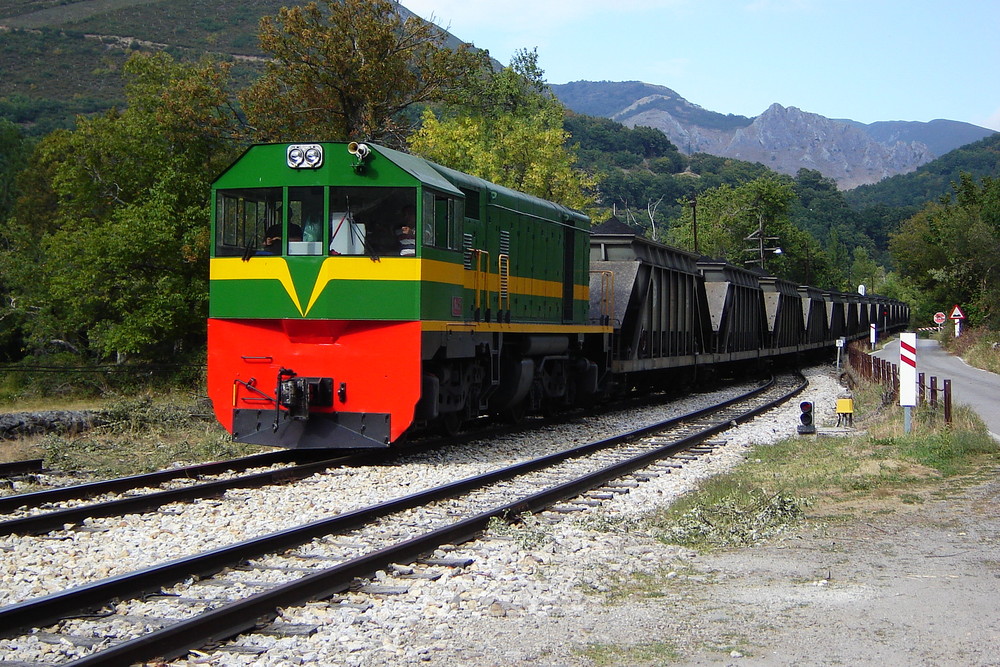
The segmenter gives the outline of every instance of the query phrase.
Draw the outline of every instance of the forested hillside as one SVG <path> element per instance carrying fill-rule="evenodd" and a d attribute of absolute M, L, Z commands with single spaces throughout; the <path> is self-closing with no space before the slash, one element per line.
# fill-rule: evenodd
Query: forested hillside
<path fill-rule="evenodd" d="M 962 172 L 978 177 L 1000 177 L 1000 133 L 994 135 L 956 149 L 908 174 L 894 176 L 876 184 L 859 187 L 846 194 L 847 201 L 856 209 L 872 207 L 887 207 L 900 208 L 912 211 L 929 201 L 935 201 L 950 192 L 953 183 L 959 183 Z"/>
<path fill-rule="evenodd" d="M 122 0 L 104 3 L 86 2 L 63 2 L 52 8 L 52 3 L 5 0 L 0 1 L 0 61 L 0 116 L 19 124 L 31 134 L 42 135 L 58 127 L 71 127 L 75 114 L 100 112 L 125 103 L 122 68 L 129 55 L 136 52 L 154 53 L 163 49 L 178 59 L 196 60 L 206 54 L 235 63 L 237 78 L 249 77 L 258 66 L 253 60 L 263 57 L 256 38 L 260 17 L 277 12 L 286 3 L 275 0 L 218 0 L 208 3 L 191 0 L 165 0 L 139 3 Z"/>
<path fill-rule="evenodd" d="M 419 154 L 453 168 L 588 212 L 597 224 L 613 216 L 650 238 L 799 282 L 837 290 L 867 289 L 910 301 L 919 312 L 935 306 L 930 300 L 961 293 L 978 317 L 991 317 L 989 286 L 993 246 L 995 182 L 977 176 L 998 173 L 997 136 L 952 153 L 913 174 L 849 195 L 816 170 L 781 175 L 758 163 L 683 151 L 660 130 L 567 111 L 547 86 L 536 52 L 522 50 L 503 68 L 424 22 L 402 18 L 388 0 L 321 0 L 315 8 L 297 8 L 267 16 L 254 40 L 266 60 L 237 60 L 226 54 L 202 59 L 205 44 L 233 51 L 253 11 L 237 12 L 221 27 L 192 6 L 169 2 L 122 3 L 111 14 L 134 38 L 173 35 L 188 48 L 109 42 L 51 29 L 2 33 L 0 44 L 19 55 L 3 62 L 14 75 L 0 85 L 0 191 L 0 359 L 12 361 L 61 353 L 88 360 L 162 360 L 199 352 L 204 345 L 210 182 L 248 143 L 289 140 L 370 140 Z M 920 254 L 930 242 L 958 250 L 965 241 L 983 251 L 973 272 L 961 267 L 936 268 Z M 65 91 L 34 66 L 43 61 L 79 71 L 79 90 Z M 96 29 L 97 15 L 73 15 L 68 2 L 62 24 Z M 939 232 L 948 221 L 946 236 L 920 235 L 916 220 Z M 764 253 L 746 241 L 754 233 L 770 239 Z M 939 202 L 954 180 L 962 185 L 949 201 Z M 5 2 L 0 7 L 37 8 L 43 3 Z M 66 111 L 95 112 L 64 124 Z M 8 92 L 21 86 L 39 92 L 36 98 Z M 192 10 L 172 23 L 168 19 L 183 6 Z"/>

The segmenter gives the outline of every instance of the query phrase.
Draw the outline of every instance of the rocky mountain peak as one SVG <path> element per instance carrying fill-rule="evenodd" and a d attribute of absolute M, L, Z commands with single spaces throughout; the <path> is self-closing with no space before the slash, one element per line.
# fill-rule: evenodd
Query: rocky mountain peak
<path fill-rule="evenodd" d="M 682 152 L 690 154 L 699 152 L 761 163 L 779 172 L 794 175 L 802 168 L 813 169 L 836 181 L 842 190 L 873 183 L 892 175 L 909 172 L 950 150 L 990 135 L 992 130 L 954 121 L 910 122 L 884 122 L 867 125 L 848 120 L 837 120 L 774 103 L 756 118 L 715 113 L 689 102 L 669 88 L 636 82 L 575 82 L 552 87 L 557 96 L 573 111 L 607 116 L 628 126 L 649 126 L 663 131 Z M 604 113 L 593 113 L 599 107 Z"/>

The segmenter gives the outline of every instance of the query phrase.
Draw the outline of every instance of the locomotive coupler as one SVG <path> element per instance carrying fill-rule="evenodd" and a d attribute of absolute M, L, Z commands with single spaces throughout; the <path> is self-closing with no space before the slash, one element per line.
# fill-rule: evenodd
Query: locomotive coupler
<path fill-rule="evenodd" d="M 273 427 L 276 432 L 280 417 L 280 408 L 284 407 L 288 412 L 287 416 L 295 420 L 305 421 L 309 418 L 311 407 L 331 407 L 333 403 L 333 378 L 296 377 L 294 371 L 282 368 L 279 372 L 277 396 L 278 410 Z"/>

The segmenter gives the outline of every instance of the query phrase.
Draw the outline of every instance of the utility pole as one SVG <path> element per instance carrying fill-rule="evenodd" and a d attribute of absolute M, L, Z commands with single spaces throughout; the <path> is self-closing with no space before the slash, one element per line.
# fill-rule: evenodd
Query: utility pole
<path fill-rule="evenodd" d="M 757 229 L 745 238 L 746 241 L 752 242 L 756 242 L 757 248 L 748 248 L 743 251 L 757 254 L 757 258 L 744 261 L 747 264 L 759 264 L 762 271 L 766 271 L 765 262 L 766 253 L 777 254 L 782 254 L 782 249 L 779 247 L 765 247 L 765 242 L 777 242 L 779 237 L 770 237 L 766 236 L 765 231 L 763 214 L 759 212 L 758 217 L 759 224 Z"/>
<path fill-rule="evenodd" d="M 693 248 L 695 253 L 698 253 L 697 219 L 696 214 L 697 206 L 696 195 L 693 195 L 689 203 L 692 211 L 692 221 L 693 243 Z"/>

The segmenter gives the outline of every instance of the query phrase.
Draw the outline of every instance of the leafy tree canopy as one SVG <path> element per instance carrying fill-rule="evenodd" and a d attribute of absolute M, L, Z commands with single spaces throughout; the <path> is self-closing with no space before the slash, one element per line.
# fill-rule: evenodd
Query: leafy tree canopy
<path fill-rule="evenodd" d="M 273 58 L 262 77 L 240 95 L 253 139 L 263 141 L 288 140 L 365 140 L 400 146 L 409 129 L 400 125 L 400 114 L 413 105 L 450 100 L 454 87 L 471 72 L 478 72 L 487 56 L 464 45 L 454 50 L 443 47 L 445 35 L 436 27 L 415 17 L 403 20 L 389 0 L 323 0 L 280 10 L 277 16 L 261 19 L 260 47 Z"/>
<path fill-rule="evenodd" d="M 23 170 L 27 163 L 28 143 L 17 126 L 9 121 L 0 119 L 0 219 L 6 219 L 15 199 L 15 186 L 17 175 Z"/>
<path fill-rule="evenodd" d="M 956 304 L 962 304 L 971 320 L 995 328 L 1000 326 L 1000 270 L 996 260 L 1000 253 L 1000 179 L 989 177 L 978 180 L 966 172 L 952 187 L 952 193 L 938 202 L 928 204 L 918 213 L 904 222 L 890 240 L 890 249 L 899 272 L 918 289 L 920 299 L 913 305 L 917 320 L 928 321 L 933 313 Z"/>
<path fill-rule="evenodd" d="M 697 251 L 712 257 L 742 265 L 745 261 L 760 260 L 760 252 L 754 249 L 759 245 L 752 239 L 763 233 L 765 247 L 777 247 L 770 239 L 774 237 L 781 241 L 779 233 L 787 228 L 787 215 L 794 195 L 790 184 L 783 177 L 758 178 L 736 187 L 725 185 L 700 193 L 696 206 L 698 246 Z M 694 236 L 693 217 L 690 212 L 686 212 L 680 225 L 672 230 L 672 239 L 684 248 L 694 249 Z"/>
<path fill-rule="evenodd" d="M 206 193 L 215 174 L 235 156 L 229 139 L 234 123 L 225 91 L 225 68 L 209 64 L 179 65 L 165 54 L 132 56 L 126 67 L 129 106 L 123 113 L 113 110 L 100 118 L 80 119 L 76 130 L 55 132 L 41 141 L 32 156 L 27 180 L 10 228 L 19 232 L 8 240 L 9 249 L 0 259 L 16 296 L 13 307 L 19 311 L 29 344 L 39 349 L 51 346 L 53 341 L 98 357 L 132 354 L 161 357 L 178 345 L 195 344 L 204 336 L 204 302 L 207 297 L 208 209 Z"/>
<path fill-rule="evenodd" d="M 452 106 L 439 115 L 429 109 L 424 112 L 422 127 L 411 138 L 410 147 L 414 152 L 446 166 L 475 175 L 495 183 L 582 210 L 593 207 L 593 197 L 587 193 L 593 184 L 583 172 L 575 168 L 576 156 L 567 144 L 567 134 L 563 127 L 563 110 L 561 104 L 546 90 L 535 52 L 521 51 L 513 58 L 510 66 L 498 72 L 482 69 L 471 86 L 475 94 L 466 96 L 468 104 Z"/>

